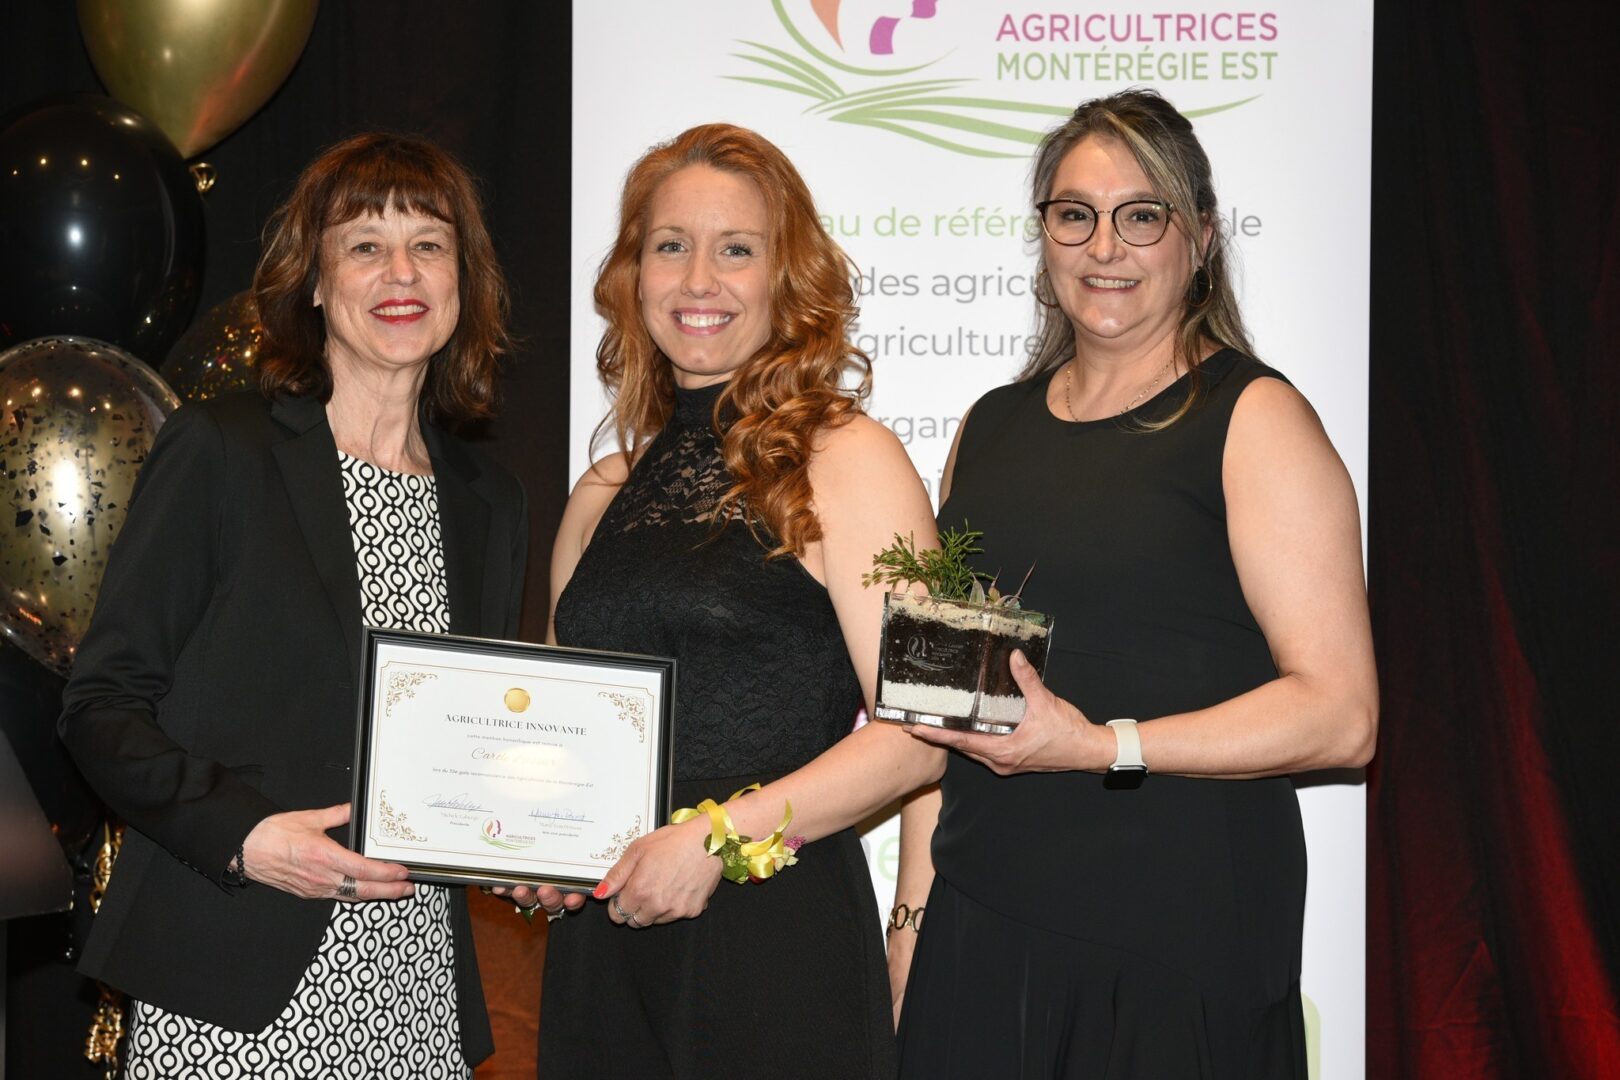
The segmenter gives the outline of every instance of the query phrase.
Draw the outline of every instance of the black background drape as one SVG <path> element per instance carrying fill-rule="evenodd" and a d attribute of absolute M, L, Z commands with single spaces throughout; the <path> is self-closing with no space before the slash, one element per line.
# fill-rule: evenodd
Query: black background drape
<path fill-rule="evenodd" d="M 1611 624 L 1620 612 L 1620 445 L 1620 110 L 1614 105 L 1620 14 L 1608 3 L 1380 4 L 1374 48 L 1369 574 L 1383 693 L 1383 727 L 1369 787 L 1368 1077 L 1620 1077 L 1620 797 L 1615 796 L 1620 727 Z M 502 416 L 486 432 L 493 450 L 522 476 L 532 496 L 534 539 L 525 628 L 538 635 L 546 607 L 545 562 L 566 486 L 570 30 L 567 4 L 325 3 L 300 66 L 268 107 L 205 157 L 221 172 L 207 201 L 208 257 L 202 309 L 247 286 L 264 217 L 317 149 L 345 134 L 374 126 L 423 132 L 445 143 L 484 178 L 496 243 L 513 285 L 515 326 L 526 342 L 509 363 Z M 0 111 L 53 91 L 99 89 L 79 39 L 72 4 L 11 2 L 0 16 Z M 82 1033 L 87 1007 L 58 988 L 26 1004 L 29 1027 L 62 1015 L 70 1042 Z M 16 1076 L 70 1075 L 18 1055 L 43 1051 L 46 1029 L 18 1030 L 15 976 L 11 1062 Z M 1333 293 L 1337 267 L 1300 267 Z M 31 961 L 44 964 L 60 940 L 53 935 Z M 1321 213 L 1365 213 L 1364 208 L 1321 206 Z"/>
<path fill-rule="evenodd" d="M 460 157 L 481 180 L 490 228 L 511 288 L 514 330 L 521 342 L 505 365 L 499 415 L 479 432 L 489 450 L 521 478 L 529 494 L 532 540 L 523 625 L 525 637 L 542 640 L 547 619 L 549 550 L 567 491 L 568 335 L 569 306 L 571 5 L 564 3 L 328 0 L 322 4 L 305 53 L 279 93 L 238 131 L 200 156 L 218 169 L 218 183 L 205 199 L 207 255 L 199 313 L 250 285 L 264 220 L 289 191 L 294 177 L 323 147 L 357 131 L 382 129 L 424 133 Z M 79 1055 L 96 994 L 62 962 L 73 922 L 86 929 L 82 890 L 78 917 L 49 916 L 19 921 L 10 934 L 8 1078 L 99 1076 Z M 0 114 L 39 97 L 73 90 L 103 93 L 81 41 L 74 4 L 65 0 L 0 0 Z M 29 712 L 42 727 L 52 719 L 56 680 L 39 676 L 15 649 L 0 656 L 0 708 Z M 39 739 L 18 747 L 52 811 L 68 813 L 61 763 Z"/>

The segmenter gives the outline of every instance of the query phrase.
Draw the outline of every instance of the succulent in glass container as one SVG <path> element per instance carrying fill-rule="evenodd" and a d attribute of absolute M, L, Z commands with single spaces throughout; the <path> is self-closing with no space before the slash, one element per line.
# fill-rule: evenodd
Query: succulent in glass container
<path fill-rule="evenodd" d="M 863 576 L 863 585 L 887 584 L 892 590 L 885 598 L 875 719 L 997 734 L 1011 734 L 1023 717 L 1025 702 L 1009 667 L 1012 651 L 1021 649 L 1038 673 L 1044 670 L 1052 622 L 1046 615 L 1022 608 L 1021 595 L 1033 567 L 1015 592 L 1003 595 L 994 578 L 971 568 L 970 557 L 983 551 L 977 545 L 983 534 L 964 525 L 941 531 L 939 549 L 917 549 L 913 538 L 896 535 L 894 543 L 873 557 L 873 570 Z M 929 589 L 926 596 L 900 590 L 917 583 Z"/>

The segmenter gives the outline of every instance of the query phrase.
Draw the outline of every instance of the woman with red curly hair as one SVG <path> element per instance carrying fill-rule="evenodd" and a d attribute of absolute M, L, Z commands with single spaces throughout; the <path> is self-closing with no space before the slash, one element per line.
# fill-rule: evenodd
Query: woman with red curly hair
<path fill-rule="evenodd" d="M 855 314 L 848 260 L 821 227 L 805 183 L 780 151 L 755 133 L 727 125 L 704 125 L 652 150 L 632 168 L 623 193 L 619 234 L 599 273 L 594 299 L 607 322 L 597 366 L 614 400 L 610 421 L 623 449 L 597 462 L 578 483 L 566 510 L 552 559 L 554 637 L 560 644 L 674 656 L 679 660 L 674 798 L 684 808 L 763 782 L 765 787 L 724 804 L 739 834 L 768 837 L 792 808 L 786 839 L 802 865 L 758 883 L 718 888 L 724 860 L 706 854 L 707 815 L 640 837 L 595 892 L 599 905 L 543 887 L 537 900 L 559 921 L 549 939 L 539 1068 L 546 1077 L 678 1077 L 714 1076 L 768 1055 L 773 1075 L 847 1079 L 892 1076 L 896 1066 L 881 925 L 855 822 L 942 772 L 942 753 L 885 724 L 849 730 L 875 688 L 883 590 L 863 587 L 862 574 L 897 532 L 931 547 L 936 535 L 928 497 L 896 437 L 860 410 L 870 366 L 848 337 Z M 852 366 L 862 377 L 853 389 L 842 380 Z"/>

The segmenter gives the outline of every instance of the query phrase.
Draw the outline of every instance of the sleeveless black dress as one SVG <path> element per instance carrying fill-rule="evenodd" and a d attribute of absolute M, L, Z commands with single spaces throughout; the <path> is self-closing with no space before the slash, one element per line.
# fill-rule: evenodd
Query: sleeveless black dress
<path fill-rule="evenodd" d="M 720 882 L 707 912 L 695 919 L 636 930 L 614 924 L 600 903 L 552 924 L 547 948 L 540 1041 L 540 1075 L 547 1078 L 690 1078 L 767 1073 L 778 1080 L 893 1077 L 895 1054 L 880 917 L 859 838 L 847 830 L 802 848 L 797 865 L 756 886 Z M 863 699 L 828 594 L 793 558 L 765 561 L 765 549 L 740 520 L 713 528 L 714 503 L 730 484 L 711 419 L 722 385 L 678 393 L 675 417 L 650 445 L 608 508 L 556 607 L 556 632 L 564 645 L 672 656 L 678 659 L 674 757 L 676 806 L 694 806 L 706 796 L 721 800 L 748 783 L 771 780 L 806 764 L 850 731 Z"/>
<path fill-rule="evenodd" d="M 917 1078 L 1174 1078 L 1178 1080 L 1304 1080 L 1306 1059 L 1299 979 L 1305 879 L 1304 830 L 1289 778 L 1236 781 L 1150 775 L 1137 790 L 1108 790 L 1094 773 L 1035 774 L 1001 778 L 961 755 L 952 755 L 943 784 L 944 805 L 932 848 L 937 875 L 908 988 L 901 1032 L 902 1076 Z M 950 498 L 940 512 L 941 525 L 968 523 L 985 533 L 979 568 L 1015 582 L 1034 564 L 1024 602 L 1055 619 L 1045 682 L 1097 723 L 1121 716 L 1141 720 L 1215 705 L 1277 677 L 1270 651 L 1242 595 L 1228 542 L 1221 467 L 1227 428 L 1239 393 L 1254 379 L 1281 375 L 1229 349 L 1210 357 L 1200 368 L 1202 394 L 1194 410 L 1167 429 L 1148 433 L 1130 420 L 1166 416 L 1189 392 L 1186 376 L 1125 418 L 1066 424 L 1045 404 L 1049 378 L 998 388 L 974 406 L 962 434 Z"/>

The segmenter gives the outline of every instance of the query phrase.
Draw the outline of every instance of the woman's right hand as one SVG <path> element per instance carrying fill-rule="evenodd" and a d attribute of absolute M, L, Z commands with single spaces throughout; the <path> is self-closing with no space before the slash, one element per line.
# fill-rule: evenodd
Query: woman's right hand
<path fill-rule="evenodd" d="M 408 869 L 399 864 L 365 858 L 333 841 L 325 832 L 349 823 L 351 807 L 346 803 L 331 807 L 274 814 L 261 820 L 243 842 L 243 869 L 248 878 L 305 899 L 394 900 L 414 895 L 414 885 L 407 879 Z M 344 896 L 339 892 L 347 877 L 354 880 L 353 896 Z"/>

